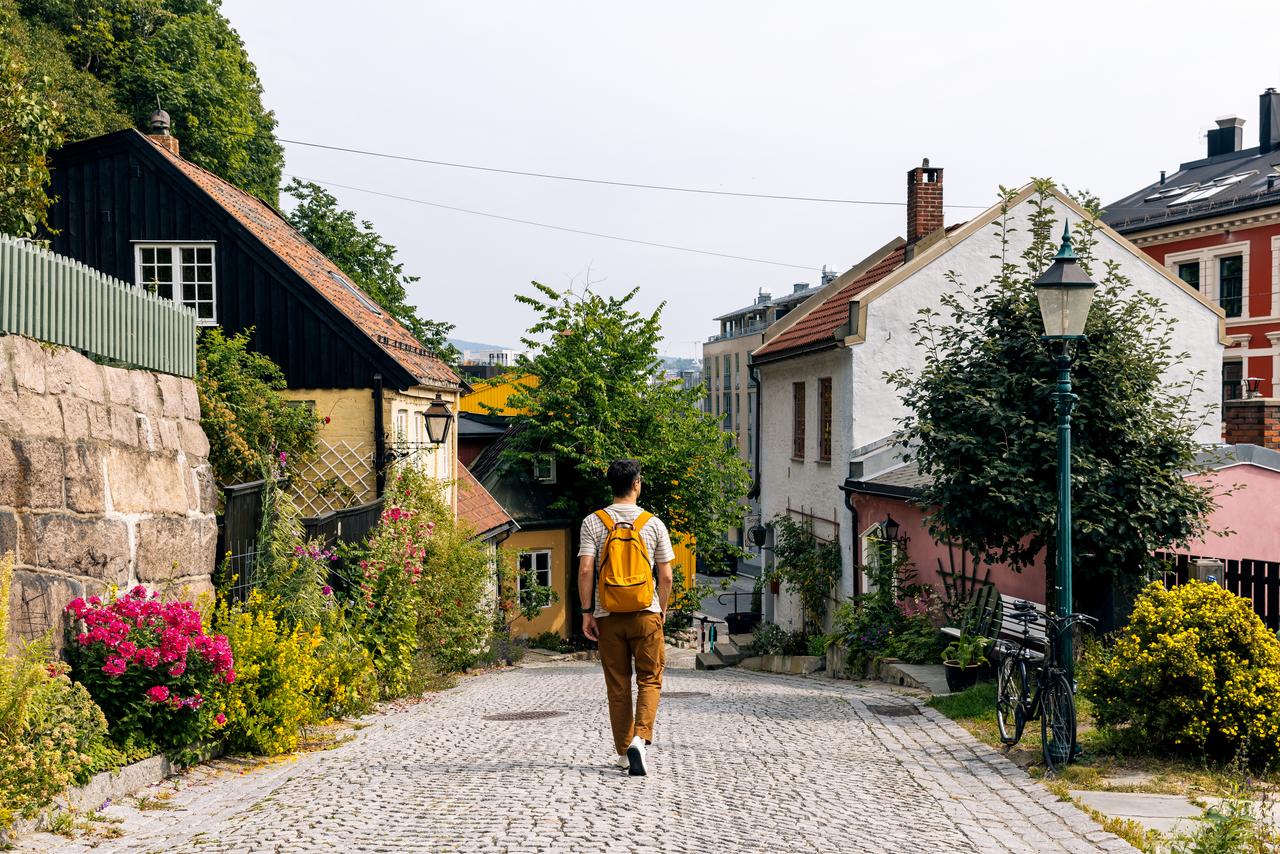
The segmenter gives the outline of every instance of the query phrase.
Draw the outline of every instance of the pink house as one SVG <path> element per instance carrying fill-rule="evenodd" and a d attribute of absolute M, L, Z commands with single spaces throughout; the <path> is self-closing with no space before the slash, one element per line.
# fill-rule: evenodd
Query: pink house
<path fill-rule="evenodd" d="M 1201 458 L 1214 469 L 1209 474 L 1197 476 L 1198 481 L 1215 484 L 1219 490 L 1231 492 L 1218 498 L 1219 506 L 1209 519 L 1210 533 L 1203 539 L 1173 553 L 1267 566 L 1258 568 L 1268 592 L 1259 614 L 1269 621 L 1280 621 L 1280 612 L 1272 613 L 1271 599 L 1280 597 L 1280 525 L 1276 521 L 1276 507 L 1280 505 L 1280 452 L 1247 443 L 1207 450 Z M 882 537 L 892 522 L 898 525 L 898 535 L 917 572 L 917 580 L 944 590 L 943 574 L 958 569 L 962 559 L 958 549 L 935 541 L 926 529 L 925 510 L 911 503 L 924 481 L 912 463 L 901 462 L 901 447 L 884 443 L 855 456 L 850 476 L 841 487 L 856 521 L 856 529 L 869 532 L 857 545 L 859 560 L 875 559 L 867 539 Z M 1002 594 L 1043 603 L 1047 600 L 1044 563 L 1040 562 L 1019 572 L 1006 565 L 990 565 L 990 580 Z M 1237 589 L 1239 594 L 1258 600 L 1249 590 Z M 1236 588 L 1235 579 L 1229 574 L 1228 587 Z M 1270 587 L 1276 587 L 1277 595 L 1271 596 Z"/>

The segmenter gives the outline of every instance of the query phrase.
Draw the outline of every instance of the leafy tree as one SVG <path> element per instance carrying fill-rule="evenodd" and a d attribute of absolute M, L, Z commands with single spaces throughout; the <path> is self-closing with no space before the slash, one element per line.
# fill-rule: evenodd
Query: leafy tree
<path fill-rule="evenodd" d="M 519 384 L 508 405 L 528 413 L 515 418 L 520 428 L 506 451 L 513 462 L 530 466 L 539 453 L 556 455 L 559 495 L 555 507 L 576 519 L 606 504 L 611 495 L 604 476 L 611 461 L 631 457 L 643 463 L 643 505 L 662 518 L 673 532 L 694 537 L 700 554 L 715 561 L 731 551 L 723 532 L 740 523 L 749 476 L 715 418 L 699 409 L 704 389 L 686 389 L 660 379 L 658 349 L 662 305 L 648 317 L 630 308 L 636 289 L 619 298 L 559 291 L 534 281 L 535 295 L 516 294 L 515 299 L 540 315 L 523 341 L 530 355 L 520 356 L 515 372 L 536 375 L 537 385 Z M 570 584 L 570 594 L 576 597 L 576 584 Z"/>
<path fill-rule="evenodd" d="M 86 110 L 71 113 L 65 136 L 73 141 L 121 126 L 120 117 L 143 130 L 158 101 L 171 114 L 174 134 L 181 140 L 183 156 L 273 204 L 277 203 L 284 153 L 274 137 L 275 116 L 261 105 L 262 85 L 239 37 L 221 13 L 219 0 L 19 0 L 21 10 L 46 55 L 59 41 L 67 64 L 96 79 L 110 95 L 94 104 L 88 97 L 93 87 L 66 74 L 64 86 Z"/>
<path fill-rule="evenodd" d="M 274 466 L 281 453 L 291 465 L 314 450 L 319 423 L 314 413 L 302 406 L 292 406 L 278 393 L 286 387 L 285 379 L 277 366 L 267 356 L 250 350 L 251 328 L 228 338 L 219 327 L 202 330 L 199 340 L 196 383 L 201 407 L 201 424 L 210 441 L 210 462 L 218 482 L 228 485 L 259 478 L 264 465 Z"/>
<path fill-rule="evenodd" d="M 419 277 L 404 274 L 403 263 L 396 259 L 397 249 L 382 238 L 368 219 L 357 222 L 355 212 L 340 208 L 335 197 L 321 186 L 295 178 L 285 188 L 285 192 L 297 199 L 298 204 L 288 216 L 290 223 L 318 249 L 336 264 L 377 303 L 403 324 L 425 346 L 449 364 L 459 364 L 462 355 L 447 339 L 455 326 L 445 322 L 428 320 L 420 316 L 414 306 L 407 304 L 406 286 L 419 281 Z"/>
<path fill-rule="evenodd" d="M 0 41 L 0 231 L 21 236 L 30 236 L 46 222 L 47 210 L 51 202 L 45 190 L 49 175 L 46 152 L 57 143 L 60 111 L 56 103 L 49 100 L 44 90 L 46 81 L 30 81 L 27 67 L 6 43 Z"/>
<path fill-rule="evenodd" d="M 947 277 L 955 286 L 942 298 L 941 311 L 924 307 L 912 329 L 925 354 L 924 369 L 889 373 L 910 413 L 901 423 L 906 438 L 916 445 L 911 455 L 927 481 L 919 495 L 934 539 L 957 542 L 976 557 L 1024 568 L 1054 543 L 1057 507 L 1055 369 L 1046 343 L 1032 281 L 1048 266 L 1057 248 L 1051 181 L 1037 181 L 1029 223 L 1031 242 L 1020 258 L 1010 256 L 1012 191 L 1001 188 L 1002 216 L 995 224 L 1003 241 L 999 269 L 988 282 L 969 289 L 954 272 Z M 1169 385 L 1170 371 L 1189 357 L 1174 350 L 1175 320 L 1157 298 L 1135 290 L 1116 262 L 1093 259 L 1097 225 L 1089 220 L 1077 225 L 1075 245 L 1084 267 L 1099 284 L 1087 328 L 1088 339 L 1075 344 L 1074 387 L 1079 399 L 1073 418 L 1073 504 L 1078 576 L 1082 595 L 1119 585 L 1130 591 L 1156 563 L 1151 553 L 1201 536 L 1214 503 L 1213 490 L 1189 481 L 1184 475 L 1204 469 L 1197 463 L 1196 418 L 1189 411 L 1189 394 L 1200 374 L 1181 385 Z M 1095 219 L 1100 207 L 1094 197 L 1080 199 Z"/>

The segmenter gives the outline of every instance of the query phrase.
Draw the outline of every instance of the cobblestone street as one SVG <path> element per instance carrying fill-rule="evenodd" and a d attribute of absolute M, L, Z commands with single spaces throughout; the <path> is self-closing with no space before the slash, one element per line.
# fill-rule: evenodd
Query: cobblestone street
<path fill-rule="evenodd" d="M 121 819 L 122 838 L 70 841 L 47 835 L 29 838 L 20 846 L 26 851 L 233 852 L 565 851 L 830 852 L 1069 852 L 1134 850 L 932 710 L 898 716 L 913 700 L 879 685 L 865 687 L 822 679 L 668 668 L 664 690 L 706 694 L 664 696 L 647 778 L 631 778 L 612 765 L 601 675 L 592 663 L 554 662 L 462 679 L 458 687 L 410 709 L 374 718 L 346 745 L 242 773 L 228 760 L 195 770 L 182 779 L 168 809 L 139 811 L 131 804 L 113 804 L 105 814 Z M 565 712 L 547 721 L 483 721 L 484 715 L 535 710 Z"/>

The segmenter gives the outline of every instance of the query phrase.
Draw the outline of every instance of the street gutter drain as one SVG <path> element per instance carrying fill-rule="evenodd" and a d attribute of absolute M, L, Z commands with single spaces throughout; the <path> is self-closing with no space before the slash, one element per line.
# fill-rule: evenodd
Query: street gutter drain
<path fill-rule="evenodd" d="M 491 721 L 527 721 L 547 719 L 568 715 L 565 711 L 542 710 L 538 711 L 531 711 L 504 713 L 483 716 L 482 720 Z"/>
<path fill-rule="evenodd" d="M 702 691 L 671 691 L 661 693 L 661 699 L 681 699 L 709 697 L 711 693 Z"/>
<path fill-rule="evenodd" d="M 866 708 L 870 713 L 885 717 L 904 717 L 916 715 L 922 715 L 919 707 L 912 705 L 873 705 L 869 704 Z"/>

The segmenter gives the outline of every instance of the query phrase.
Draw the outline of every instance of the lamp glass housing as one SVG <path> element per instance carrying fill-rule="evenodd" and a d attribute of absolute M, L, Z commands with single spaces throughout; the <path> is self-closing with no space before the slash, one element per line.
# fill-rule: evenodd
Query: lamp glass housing
<path fill-rule="evenodd" d="M 447 439 L 454 415 L 447 404 L 438 392 L 435 399 L 423 414 L 423 416 L 429 441 L 434 445 L 442 445 Z"/>
<path fill-rule="evenodd" d="M 883 528 L 885 540 L 889 542 L 898 542 L 900 531 L 900 524 L 889 515 L 887 514 L 883 524 Z"/>
<path fill-rule="evenodd" d="M 1046 339 L 1065 340 L 1083 338 L 1096 286 L 1081 266 L 1072 246 L 1069 225 L 1064 223 L 1062 244 L 1051 264 L 1034 282 Z"/>

